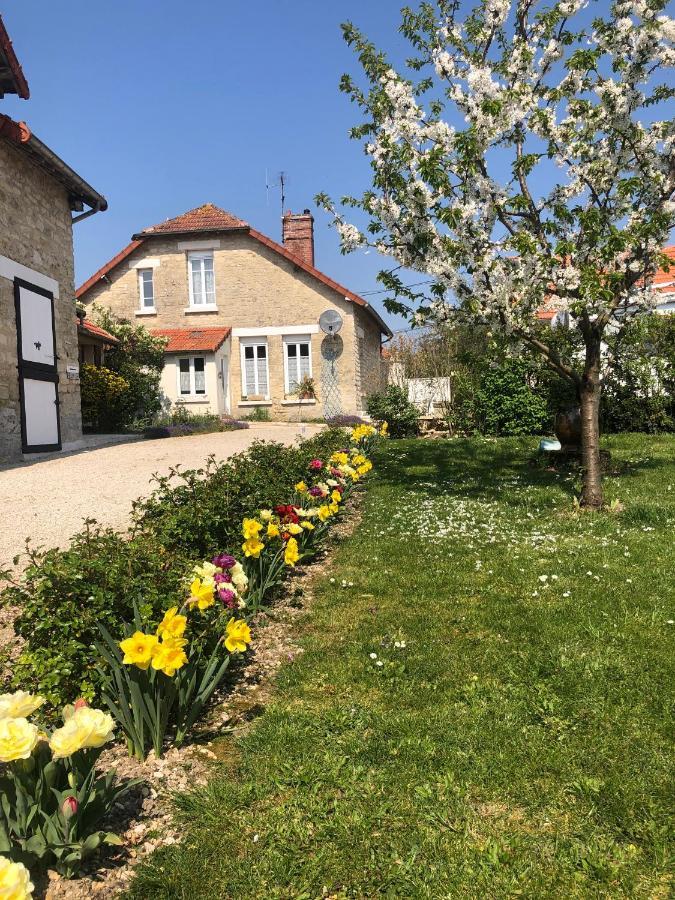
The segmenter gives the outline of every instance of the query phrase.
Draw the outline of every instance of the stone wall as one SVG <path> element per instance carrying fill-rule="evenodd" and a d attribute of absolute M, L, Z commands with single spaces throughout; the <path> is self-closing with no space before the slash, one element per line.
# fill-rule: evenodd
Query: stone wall
<path fill-rule="evenodd" d="M 193 242 L 186 236 L 160 236 L 147 240 L 81 299 L 88 306 L 96 303 L 110 308 L 117 315 L 150 328 L 229 326 L 236 330 L 231 338 L 230 371 L 231 413 L 236 416 L 246 415 L 256 406 L 265 406 L 276 419 L 297 419 L 301 411 L 305 420 L 324 416 L 324 393 L 330 390 L 333 405 L 338 404 L 342 413 L 357 413 L 363 410 L 363 397 L 381 383 L 375 362 L 380 360 L 380 331 L 368 314 L 330 288 L 248 235 L 222 233 L 207 241 L 204 235 L 196 235 Z M 286 397 L 284 380 L 283 337 L 277 330 L 296 326 L 298 335 L 304 335 L 310 325 L 312 372 L 317 388 L 318 402 L 304 403 L 300 411 L 297 397 Z M 266 402 L 246 401 L 242 396 L 240 341 L 248 338 L 236 332 L 255 329 L 266 333 L 271 398 Z M 211 243 L 213 247 L 217 312 L 189 311 L 188 272 L 188 247 Z M 331 373 L 322 352 L 323 333 L 317 331 L 320 313 L 329 308 L 337 310 L 345 321 L 337 344 L 341 349 Z M 141 310 L 137 269 L 153 266 L 155 313 L 150 315 Z M 361 348 L 357 348 L 356 315 L 363 333 Z M 366 374 L 357 387 L 357 362 Z"/>
<path fill-rule="evenodd" d="M 58 359 L 60 411 L 62 440 L 63 444 L 81 438 L 81 419 L 79 382 L 67 380 L 66 366 L 78 363 L 78 345 L 73 302 L 74 292 L 73 249 L 71 216 L 66 189 L 27 159 L 21 152 L 6 140 L 0 138 L 0 256 L 57 281 L 59 288 L 59 298 L 54 301 L 57 353 Z M 0 274 L 0 461 L 7 461 L 21 457 L 19 386 L 17 367 L 17 343 L 13 280 Z"/>

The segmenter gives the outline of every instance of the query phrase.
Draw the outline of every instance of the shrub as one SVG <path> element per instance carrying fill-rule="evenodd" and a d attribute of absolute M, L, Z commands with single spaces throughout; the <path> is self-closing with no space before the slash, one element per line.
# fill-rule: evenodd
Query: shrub
<path fill-rule="evenodd" d="M 83 425 L 98 430 L 114 427 L 123 419 L 130 387 L 127 380 L 106 367 L 99 367 L 85 363 L 80 368 L 80 388 Z"/>
<path fill-rule="evenodd" d="M 41 692 L 52 706 L 58 706 L 75 696 L 95 697 L 101 679 L 92 662 L 92 647 L 99 637 L 99 622 L 116 631 L 134 616 L 134 603 L 150 618 L 157 618 L 166 606 L 181 599 L 184 591 L 183 580 L 189 562 L 175 553 L 169 554 L 152 535 L 144 534 L 128 539 L 111 529 L 103 529 L 90 520 L 81 533 L 75 535 L 68 550 L 29 550 L 29 564 L 21 580 L 2 591 L 0 602 L 21 609 L 14 628 L 25 644 L 13 667 L 11 681 L 16 688 L 28 684 Z"/>
<path fill-rule="evenodd" d="M 255 510 L 288 501 L 313 458 L 324 457 L 348 441 L 344 431 L 328 429 L 294 448 L 272 443 L 255 443 L 248 451 L 217 465 L 211 458 L 202 470 L 176 471 L 171 476 L 157 479 L 158 487 L 152 497 L 134 504 L 136 525 L 131 539 L 89 520 L 67 550 L 30 550 L 29 564 L 20 581 L 10 584 L 0 595 L 0 604 L 20 609 L 14 630 L 25 641 L 10 678 L 16 688 L 29 684 L 43 695 L 55 707 L 80 694 L 91 699 L 99 694 L 101 675 L 94 666 L 92 648 L 99 638 L 99 623 L 114 635 L 133 619 L 136 606 L 144 620 L 157 623 L 166 607 L 182 604 L 185 592 L 185 573 L 191 570 L 191 561 L 231 549 L 238 556 L 241 548 L 240 525 L 243 517 Z"/>
<path fill-rule="evenodd" d="M 384 392 L 372 394 L 367 401 L 367 410 L 369 415 L 378 422 L 388 422 L 389 432 L 392 437 L 403 437 L 413 435 L 417 433 L 419 414 L 417 407 L 409 401 L 406 391 L 400 387 L 391 384 Z"/>
<path fill-rule="evenodd" d="M 255 406 L 246 417 L 247 421 L 267 422 L 271 421 L 271 417 L 269 409 L 263 406 Z"/>
<path fill-rule="evenodd" d="M 105 362 L 107 367 L 125 380 L 129 386 L 124 398 L 124 404 L 116 410 L 113 425 L 119 428 L 128 428 L 133 423 L 149 424 L 153 418 L 161 409 L 160 379 L 164 364 L 164 348 L 167 341 L 163 338 L 154 337 L 141 325 L 137 325 L 116 317 L 107 309 L 94 305 L 93 310 L 95 322 L 119 340 L 119 344 L 106 352 Z"/>
<path fill-rule="evenodd" d="M 253 510 L 269 507 L 284 501 L 293 493 L 294 485 L 305 471 L 312 458 L 326 456 L 346 442 L 345 432 L 340 429 L 328 429 L 294 447 L 289 447 L 273 442 L 256 442 L 245 452 L 218 464 L 212 456 L 203 468 L 190 470 L 174 469 L 169 475 L 156 478 L 157 488 L 149 497 L 134 504 L 134 518 L 140 528 L 152 532 L 163 546 L 170 550 L 177 549 L 207 558 L 222 550 L 236 549 L 239 542 L 239 522 Z"/>

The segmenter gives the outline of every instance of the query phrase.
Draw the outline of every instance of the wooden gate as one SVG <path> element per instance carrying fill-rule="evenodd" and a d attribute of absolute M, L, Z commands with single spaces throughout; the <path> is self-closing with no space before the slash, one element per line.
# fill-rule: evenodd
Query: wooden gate
<path fill-rule="evenodd" d="M 54 298 L 51 292 L 16 277 L 14 281 L 17 336 L 17 351 L 21 412 L 22 452 L 43 452 L 61 449 L 57 363 L 54 312 Z"/>

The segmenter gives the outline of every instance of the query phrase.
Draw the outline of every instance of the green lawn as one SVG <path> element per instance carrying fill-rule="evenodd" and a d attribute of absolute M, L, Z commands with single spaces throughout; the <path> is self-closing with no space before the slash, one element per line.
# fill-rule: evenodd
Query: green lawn
<path fill-rule="evenodd" d="M 577 514 L 573 508 L 574 479 L 527 465 L 536 440 L 390 441 L 377 457 L 377 470 L 369 483 L 362 525 L 336 550 L 331 570 L 315 584 L 316 601 L 302 628 L 305 654 L 283 669 L 274 700 L 247 735 L 220 748 L 225 762 L 208 788 L 179 800 L 186 831 L 184 843 L 155 854 L 140 870 L 130 895 L 134 898 L 409 898 L 594 897 L 667 898 L 673 888 L 668 869 L 673 668 L 675 525 L 675 438 L 632 435 L 607 440 L 618 474 L 606 480 L 607 496 L 626 505 L 617 514 Z"/>

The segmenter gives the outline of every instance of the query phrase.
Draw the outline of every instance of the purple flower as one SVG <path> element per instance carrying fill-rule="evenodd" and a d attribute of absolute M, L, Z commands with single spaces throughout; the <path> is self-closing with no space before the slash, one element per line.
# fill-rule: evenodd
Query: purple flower
<path fill-rule="evenodd" d="M 309 488 L 309 494 L 314 497 L 318 497 L 322 496 L 322 492 L 320 488 L 316 486 Z"/>
<path fill-rule="evenodd" d="M 223 569 L 231 569 L 235 565 L 236 561 L 234 557 L 228 554 L 220 554 L 213 558 L 212 561 L 213 565 Z"/>
<path fill-rule="evenodd" d="M 218 591 L 218 595 L 221 600 L 225 606 L 231 609 L 235 608 L 236 604 L 236 594 L 231 590 L 226 589 L 222 589 Z"/>
<path fill-rule="evenodd" d="M 214 576 L 214 581 L 217 583 L 231 583 L 232 577 L 228 571 L 223 573 L 216 573 Z"/>

